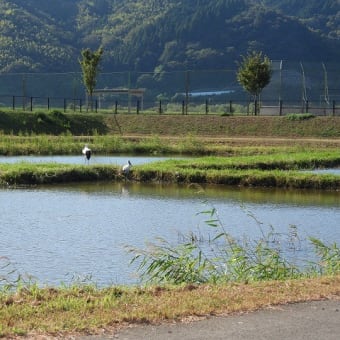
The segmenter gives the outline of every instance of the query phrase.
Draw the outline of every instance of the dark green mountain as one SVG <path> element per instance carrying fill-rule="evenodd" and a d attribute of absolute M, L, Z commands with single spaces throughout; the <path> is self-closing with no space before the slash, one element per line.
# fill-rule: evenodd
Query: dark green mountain
<path fill-rule="evenodd" d="M 339 13 L 339 0 L 213 0 L 34 0 L 2 0 L 0 4 L 0 72 L 57 72 L 80 71 L 78 59 L 83 48 L 97 49 L 101 45 L 104 49 L 103 71 L 135 70 L 140 71 L 168 70 L 234 68 L 236 60 L 250 49 L 261 50 L 274 60 L 339 62 L 340 58 Z"/>
<path fill-rule="evenodd" d="M 280 11 L 286 15 L 296 18 L 307 27 L 312 30 L 315 31 L 322 36 L 334 39 L 340 39 L 340 34 L 339 28 L 340 26 L 340 18 L 339 14 L 340 8 L 340 4 L 339 0 L 287 0 L 263 0 L 265 5 Z"/>

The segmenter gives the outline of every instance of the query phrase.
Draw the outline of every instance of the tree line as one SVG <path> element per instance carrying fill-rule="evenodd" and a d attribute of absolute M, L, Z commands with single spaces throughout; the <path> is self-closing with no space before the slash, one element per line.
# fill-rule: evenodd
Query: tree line
<path fill-rule="evenodd" d="M 315 0 L 302 1 L 290 0 L 265 0 L 260 2 L 251 0 L 218 0 L 214 1 L 202 0 L 96 0 L 61 0 L 57 2 L 52 0 L 16 0 L 0 2 L 0 72 L 61 72 L 78 70 L 79 66 L 76 61 L 80 51 L 85 48 L 96 49 L 101 45 L 106 51 L 102 61 L 103 68 L 107 71 L 153 71 L 157 69 L 168 71 L 233 67 L 240 54 L 245 54 L 252 49 L 261 50 L 274 60 L 338 61 L 340 56 L 337 10 L 338 0 L 329 0 L 322 2 Z"/>

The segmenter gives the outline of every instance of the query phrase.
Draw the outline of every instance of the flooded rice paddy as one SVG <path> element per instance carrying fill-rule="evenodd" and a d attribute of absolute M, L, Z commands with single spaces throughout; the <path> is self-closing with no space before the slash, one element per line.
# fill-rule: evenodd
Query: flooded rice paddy
<path fill-rule="evenodd" d="M 214 207 L 225 230 L 235 237 L 240 238 L 245 236 L 251 239 L 258 238 L 273 227 L 277 233 L 289 233 L 289 226 L 295 226 L 299 234 L 299 239 L 303 241 L 309 236 L 314 236 L 326 242 L 340 242 L 340 192 L 321 192 L 306 190 L 258 189 L 212 186 L 201 187 L 181 185 L 142 184 L 127 182 L 125 183 L 89 183 L 17 188 L 0 188 L 0 256 L 6 257 L 10 262 L 10 266 L 0 270 L 0 276 L 10 268 L 27 277 L 31 276 L 40 283 L 55 285 L 86 279 L 103 286 L 114 284 L 132 284 L 138 282 L 134 267 L 129 266 L 131 255 L 127 254 L 124 246 L 129 245 L 144 248 L 147 241 L 154 241 L 156 237 L 162 237 L 175 244 L 183 239 L 182 235 L 192 232 L 198 233 L 203 240 L 208 240 L 213 230 L 204 222 L 211 217 L 200 213 Z M 303 246 L 296 250 L 299 255 L 308 256 L 308 249 Z M 144 158 L 139 160 L 132 158 L 134 164 L 151 161 Z M 127 158 L 110 161 L 122 164 Z"/>

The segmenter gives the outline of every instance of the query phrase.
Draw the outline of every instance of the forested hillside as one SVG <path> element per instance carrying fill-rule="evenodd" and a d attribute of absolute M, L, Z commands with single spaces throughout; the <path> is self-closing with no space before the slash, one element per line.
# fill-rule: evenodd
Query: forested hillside
<path fill-rule="evenodd" d="M 264 4 L 274 9 L 282 11 L 285 14 L 297 18 L 305 25 L 312 30 L 315 31 L 322 36 L 339 40 L 340 36 L 340 4 L 339 0 L 273 0 L 263 0 Z"/>
<path fill-rule="evenodd" d="M 336 61 L 340 59 L 339 0 L 266 0 L 260 1 L 248 0 L 99 0 L 2 0 L 0 4 L 0 72 L 52 72 L 79 71 L 78 59 L 82 48 L 96 49 L 101 45 L 104 49 L 103 70 L 108 71 L 135 70 L 139 71 L 201 69 L 235 67 L 235 61 L 250 48 L 262 50 L 272 59 L 280 60 L 309 61 Z"/>

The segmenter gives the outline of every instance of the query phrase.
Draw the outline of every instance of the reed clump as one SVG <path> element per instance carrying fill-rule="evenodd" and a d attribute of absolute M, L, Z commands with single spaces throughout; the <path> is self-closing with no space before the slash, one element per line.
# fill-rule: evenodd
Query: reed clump
<path fill-rule="evenodd" d="M 198 284 L 236 282 L 242 282 L 246 283 L 260 281 L 297 279 L 315 277 L 321 275 L 340 275 L 340 249 L 336 243 L 327 244 L 316 238 L 309 236 L 309 241 L 314 250 L 314 254 L 308 255 L 312 260 L 297 259 L 293 262 L 288 260 L 289 253 L 294 253 L 301 245 L 301 240 L 295 226 L 290 226 L 290 230 L 285 234 L 278 234 L 272 226 L 268 230 L 264 230 L 262 224 L 253 217 L 257 222 L 262 236 L 255 240 L 251 240 L 247 238 L 237 239 L 228 232 L 219 218 L 215 208 L 202 212 L 209 216 L 205 222 L 210 231 L 209 238 L 205 240 L 192 232 L 183 236 L 183 241 L 176 245 L 171 244 L 166 240 L 161 238 L 155 243 L 150 243 L 146 249 L 137 249 L 130 246 L 126 249 L 133 255 L 131 263 L 138 263 L 138 270 L 141 280 L 149 284 Z"/>

